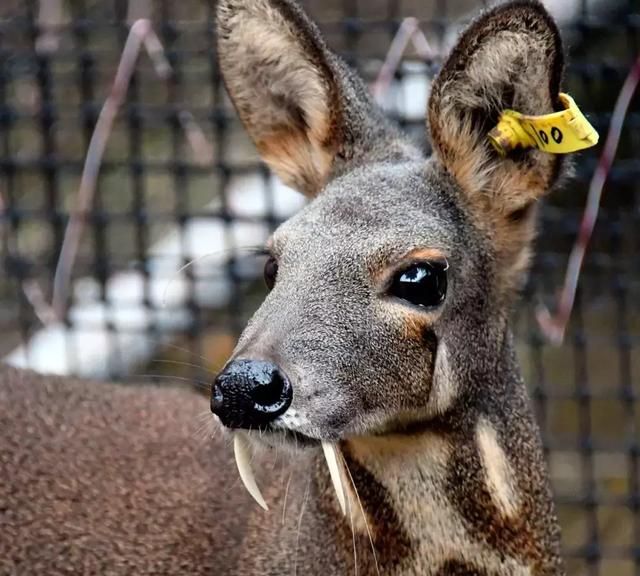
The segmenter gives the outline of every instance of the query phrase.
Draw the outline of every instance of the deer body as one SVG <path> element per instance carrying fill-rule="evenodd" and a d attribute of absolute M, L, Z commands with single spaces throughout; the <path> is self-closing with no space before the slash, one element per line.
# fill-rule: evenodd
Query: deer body
<path fill-rule="evenodd" d="M 266 467 L 259 477 L 270 507 L 268 514 L 258 508 L 240 488 L 227 441 L 196 438 L 197 420 L 207 408 L 204 398 L 190 390 L 68 381 L 5 368 L 1 370 L 0 401 L 9 408 L 0 420 L 3 435 L 0 468 L 0 574 L 248 574 L 356 574 L 376 574 L 376 561 L 381 574 L 484 574 L 502 574 L 529 574 L 520 553 L 545 561 L 544 551 L 536 548 L 537 537 L 548 538 L 555 552 L 555 537 L 544 516 L 532 518 L 526 542 L 514 537 L 500 519 L 496 505 L 476 498 L 477 486 L 456 480 L 469 469 L 463 458 L 451 459 L 455 451 L 477 452 L 477 442 L 471 437 L 464 441 L 436 430 L 416 430 L 409 434 L 354 442 L 347 459 L 367 518 L 366 526 L 358 503 L 353 507 L 354 538 L 350 518 L 345 519 L 338 510 L 320 451 L 291 458 L 266 454 L 259 459 Z M 545 480 L 538 477 L 538 461 L 529 462 L 532 483 L 547 496 Z M 532 426 L 528 414 L 515 427 Z M 487 507 L 475 520 L 474 506 Z M 552 562 L 546 573 L 561 573 Z M 521 455 L 509 454 L 515 462 L 526 461 Z M 491 537 L 493 521 L 500 527 Z M 524 504 L 519 515 L 534 504 Z M 367 527 L 374 543 L 374 558 Z"/>
<path fill-rule="evenodd" d="M 515 357 L 507 319 L 527 263 L 534 227 L 535 201 L 553 187 L 563 172 L 560 158 L 525 149 L 501 159 L 485 139 L 504 107 L 530 114 L 555 110 L 563 61 L 556 27 L 538 2 L 513 2 L 483 15 L 465 32 L 433 85 L 428 114 L 434 153 L 429 160 L 373 107 L 359 79 L 326 47 L 316 28 L 293 0 L 220 0 L 218 7 L 218 55 L 229 94 L 265 161 L 286 181 L 313 200 L 275 232 L 268 245 L 270 257 L 264 273 L 272 290 L 245 330 L 230 361 L 213 383 L 211 408 L 226 429 L 245 429 L 256 449 L 254 466 L 269 512 L 259 509 L 239 488 L 227 441 L 197 442 L 191 434 L 196 416 L 208 407 L 201 397 L 185 390 L 139 388 L 51 379 L 5 369 L 0 379 L 0 401 L 10 409 L 1 417 L 0 566 L 5 573 L 239 574 L 483 575 L 563 575 L 557 524 L 537 430 Z M 319 444 L 336 446 L 341 483 L 346 493 L 346 515 L 342 515 Z"/>

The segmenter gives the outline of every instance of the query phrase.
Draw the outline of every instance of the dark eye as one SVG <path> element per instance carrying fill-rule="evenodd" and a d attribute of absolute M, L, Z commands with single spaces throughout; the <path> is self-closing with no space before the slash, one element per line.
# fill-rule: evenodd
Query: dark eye
<path fill-rule="evenodd" d="M 391 295 L 421 307 L 432 308 L 442 303 L 445 298 L 447 289 L 447 264 L 443 262 L 425 262 L 414 264 L 398 272 L 394 277 L 389 291 Z"/>
<path fill-rule="evenodd" d="M 269 256 L 265 264 L 264 269 L 264 279 L 268 289 L 271 290 L 275 283 L 277 275 L 278 270 L 278 266 L 277 262 L 273 256 Z"/>

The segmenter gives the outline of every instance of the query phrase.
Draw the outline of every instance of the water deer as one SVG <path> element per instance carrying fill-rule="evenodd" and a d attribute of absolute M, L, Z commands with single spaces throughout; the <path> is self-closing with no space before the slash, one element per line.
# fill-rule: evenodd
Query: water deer
<path fill-rule="evenodd" d="M 266 245 L 265 279 L 270 291 L 243 333 L 230 360 L 212 382 L 210 400 L 186 390 L 80 382 L 3 369 L 0 387 L 0 569 L 3 574 L 439 575 L 563 575 L 558 528 L 539 435 L 516 359 L 508 320 L 530 258 L 538 202 L 567 172 L 561 156 L 521 147 L 500 155 L 486 138 L 505 108 L 538 115 L 558 111 L 563 58 L 558 28 L 538 1 L 518 0 L 485 12 L 467 27 L 432 84 L 427 113 L 432 153 L 428 158 L 373 103 L 362 81 L 328 48 L 318 30 L 294 0 L 219 0 L 217 7 L 218 58 L 229 96 L 263 159 L 283 181 L 309 197 L 308 205 L 278 228 Z M 210 408 L 223 435 L 203 442 L 194 439 L 194 416 Z M 258 504 L 243 490 L 234 465 L 231 437 L 242 480 Z"/>

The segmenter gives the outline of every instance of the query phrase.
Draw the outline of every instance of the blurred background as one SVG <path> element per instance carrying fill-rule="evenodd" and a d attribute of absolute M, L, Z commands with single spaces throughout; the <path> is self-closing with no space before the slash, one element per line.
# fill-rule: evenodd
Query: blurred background
<path fill-rule="evenodd" d="M 259 160 L 226 98 L 216 63 L 212 18 L 215 4 L 197 0 L 1 0 L 0 21 L 0 359 L 46 372 L 137 381 L 208 383 L 230 353 L 239 331 L 263 298 L 262 264 L 253 252 L 282 220 L 303 205 L 303 199 L 273 178 Z M 636 0 L 547 0 L 546 4 L 562 26 L 570 62 L 565 85 L 601 135 L 599 146 L 576 156 L 575 178 L 544 204 L 537 258 L 514 321 L 520 357 L 542 429 L 563 528 L 563 541 L 570 574 L 640 576 L 640 96 L 630 99 L 615 159 L 608 173 L 594 234 L 587 252 L 564 342 L 551 344 L 535 318 L 541 304 L 554 311 L 570 253 L 578 233 L 587 196 L 622 87 L 640 52 L 640 2 Z M 330 45 L 360 71 L 385 109 L 428 151 L 423 118 L 431 79 L 459 30 L 485 3 L 474 0 L 307 0 L 302 2 L 320 25 Z"/>

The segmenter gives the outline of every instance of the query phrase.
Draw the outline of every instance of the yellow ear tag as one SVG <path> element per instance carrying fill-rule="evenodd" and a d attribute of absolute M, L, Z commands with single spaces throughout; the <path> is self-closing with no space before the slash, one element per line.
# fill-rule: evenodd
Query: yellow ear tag
<path fill-rule="evenodd" d="M 574 101 L 568 94 L 560 93 L 559 98 L 566 110 L 545 115 L 535 116 L 524 115 L 516 111 L 507 109 L 502 112 L 498 124 L 488 134 L 489 140 L 500 155 L 505 156 L 511 151 L 517 148 L 529 148 L 534 147 L 548 153 L 557 154 L 566 154 L 594 146 L 598 141 L 599 135 L 582 113 Z"/>

